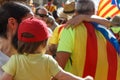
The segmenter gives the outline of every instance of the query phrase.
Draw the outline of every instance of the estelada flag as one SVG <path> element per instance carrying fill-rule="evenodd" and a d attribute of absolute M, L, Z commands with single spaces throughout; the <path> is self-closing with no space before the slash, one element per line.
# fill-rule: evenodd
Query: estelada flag
<path fill-rule="evenodd" d="M 112 17 L 116 15 L 120 15 L 120 0 L 100 0 L 100 2 L 98 6 L 98 10 L 97 15 L 105 18 L 110 17 Z"/>

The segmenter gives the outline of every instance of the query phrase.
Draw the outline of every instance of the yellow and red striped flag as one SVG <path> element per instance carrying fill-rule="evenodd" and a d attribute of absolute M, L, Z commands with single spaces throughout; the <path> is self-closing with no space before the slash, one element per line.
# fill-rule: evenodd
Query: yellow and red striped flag
<path fill-rule="evenodd" d="M 98 10 L 97 15 L 105 18 L 110 17 L 112 17 L 116 15 L 120 15 L 120 11 L 119 6 L 120 4 L 119 3 L 120 1 L 118 0 L 100 0 L 100 2 L 98 6 Z"/>

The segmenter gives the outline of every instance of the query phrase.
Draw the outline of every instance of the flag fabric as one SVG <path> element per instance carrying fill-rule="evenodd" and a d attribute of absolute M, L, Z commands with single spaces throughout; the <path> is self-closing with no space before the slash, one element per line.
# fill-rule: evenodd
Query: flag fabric
<path fill-rule="evenodd" d="M 117 6 L 120 11 L 120 0 L 112 0 L 112 4 Z"/>
<path fill-rule="evenodd" d="M 120 63 L 118 59 L 118 55 L 115 48 L 112 43 L 111 40 L 112 38 L 115 38 L 114 36 L 110 35 L 110 31 L 106 30 L 108 29 L 96 23 L 92 23 L 84 22 L 84 24 L 82 23 L 76 28 L 75 29 L 75 35 L 74 48 L 73 52 L 71 56 L 71 62 L 72 66 L 71 69 L 71 73 L 75 74 L 75 75 L 84 77 L 89 75 L 93 77 L 94 79 L 95 80 L 120 80 L 120 66 L 119 68 Z M 115 41 L 116 43 L 116 40 L 114 39 Z M 84 39 L 83 37 L 84 35 Z"/>
<path fill-rule="evenodd" d="M 112 33 L 111 31 L 110 31 L 105 27 L 94 22 L 91 24 L 93 24 L 96 30 L 100 31 L 107 40 L 114 46 L 115 50 L 119 53 L 119 45 L 118 41 Z"/>
<path fill-rule="evenodd" d="M 100 2 L 98 6 L 98 10 L 97 15 L 105 18 L 110 17 L 112 17 L 116 15 L 120 15 L 120 0 L 100 0 Z"/>

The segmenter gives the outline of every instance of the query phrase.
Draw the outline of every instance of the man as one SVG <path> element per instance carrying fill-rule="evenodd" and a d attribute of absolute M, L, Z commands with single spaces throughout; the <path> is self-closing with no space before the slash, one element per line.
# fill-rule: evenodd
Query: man
<path fill-rule="evenodd" d="M 2 6 L 1 4 L 0 11 L 0 26 L 1 24 L 0 29 L 0 75 L 2 74 L 2 70 L 1 69 L 2 65 L 4 65 L 8 60 L 10 56 L 16 53 L 17 45 L 17 30 L 18 26 L 22 20 L 23 20 L 29 17 L 33 16 L 33 14 L 30 8 L 23 4 L 18 2 L 8 2 L 4 3 Z"/>
<path fill-rule="evenodd" d="M 65 23 L 70 19 L 71 19 L 74 13 L 75 9 L 75 3 L 76 2 L 72 1 L 71 2 L 67 0 L 62 10 L 63 11 L 59 11 L 58 9 L 59 14 L 59 18 L 60 17 L 62 18 L 66 20 L 61 22 L 65 22 L 60 24 L 62 25 L 60 25 L 54 29 L 52 36 L 50 37 L 48 47 L 49 45 L 47 52 L 49 54 L 55 56 L 56 54 L 57 46 L 59 41 L 60 35 L 62 31 L 64 28 Z"/>
<path fill-rule="evenodd" d="M 51 15 L 48 14 L 48 10 L 45 8 L 41 6 L 40 6 L 36 8 L 35 13 L 36 18 L 37 18 L 44 21 L 46 23 L 48 19 L 48 17 Z M 49 32 L 52 34 L 52 30 L 48 27 Z"/>
<path fill-rule="evenodd" d="M 113 42 L 117 40 L 114 39 L 114 37 L 105 27 L 101 26 L 96 23 L 82 22 L 83 23 L 79 23 L 79 25 L 74 28 L 71 28 L 71 27 L 67 29 L 65 28 L 62 33 L 60 39 L 58 46 L 57 54 L 56 55 L 56 59 L 61 67 L 70 72 L 78 76 L 80 76 L 84 77 L 88 75 L 92 76 L 95 80 L 120 80 L 120 59 L 117 53 L 118 48 L 118 44 L 116 48 L 116 46 Z M 80 14 L 93 15 L 95 11 L 95 7 L 93 1 L 91 0 L 78 0 L 78 1 L 76 4 L 76 16 Z M 113 41 L 111 40 L 115 40 Z M 112 39 L 109 39 L 110 38 Z"/>
<path fill-rule="evenodd" d="M 42 20 L 46 22 L 49 15 L 48 14 L 48 10 L 45 8 L 41 6 L 40 6 L 36 8 L 35 13 L 35 14 L 37 18 Z"/>

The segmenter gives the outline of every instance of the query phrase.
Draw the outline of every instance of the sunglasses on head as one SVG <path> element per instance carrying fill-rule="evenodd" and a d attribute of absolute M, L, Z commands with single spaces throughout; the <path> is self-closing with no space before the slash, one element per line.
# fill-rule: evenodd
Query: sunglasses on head
<path fill-rule="evenodd" d="M 48 17 L 48 15 L 44 14 L 37 14 L 38 16 L 43 17 Z"/>

